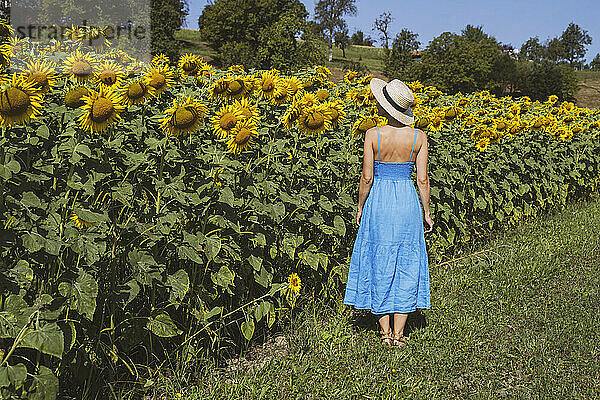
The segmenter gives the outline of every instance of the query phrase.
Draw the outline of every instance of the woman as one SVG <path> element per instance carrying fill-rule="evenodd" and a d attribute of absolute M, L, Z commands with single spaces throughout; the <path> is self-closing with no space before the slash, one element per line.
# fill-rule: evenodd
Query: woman
<path fill-rule="evenodd" d="M 352 254 L 345 295 L 344 304 L 352 305 L 357 309 L 369 309 L 374 315 L 382 315 L 379 319 L 383 344 L 399 346 L 407 344 L 403 332 L 408 314 L 419 308 L 430 309 L 429 269 L 424 232 L 431 232 L 434 223 L 430 215 L 429 204 L 430 187 L 427 170 L 428 150 L 426 133 L 408 126 L 415 122 L 410 106 L 414 101 L 414 95 L 407 85 L 396 79 L 388 83 L 374 77 L 369 84 L 376 99 L 380 115 L 388 118 L 388 125 L 369 129 L 365 134 L 363 168 L 359 189 L 358 209 L 356 219 L 359 227 Z M 416 173 L 421 205 L 411 178 L 413 164 L 417 167 Z M 394 313 L 394 333 L 390 328 L 389 313 Z M 428 230 L 424 227 L 423 219 L 428 224 Z"/>

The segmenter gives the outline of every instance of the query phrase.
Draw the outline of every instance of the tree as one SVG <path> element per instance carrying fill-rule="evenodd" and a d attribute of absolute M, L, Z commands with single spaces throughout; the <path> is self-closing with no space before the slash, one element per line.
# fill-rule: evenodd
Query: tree
<path fill-rule="evenodd" d="M 346 27 L 346 23 L 343 18 L 346 14 L 351 15 L 355 15 L 357 11 L 355 0 L 319 0 L 315 7 L 315 19 L 320 25 L 322 29 L 327 35 L 329 43 L 329 51 L 328 60 L 331 62 L 333 58 L 333 52 L 334 32 L 342 30 Z"/>
<path fill-rule="evenodd" d="M 348 34 L 348 30 L 345 26 L 341 31 L 335 32 L 334 37 L 335 40 L 335 44 L 342 50 L 343 54 L 343 58 L 346 58 L 345 51 L 346 47 L 350 44 L 350 38 Z"/>
<path fill-rule="evenodd" d="M 374 42 L 372 38 L 368 36 L 365 36 L 363 32 L 359 30 L 352 35 L 351 39 L 351 43 L 352 45 L 356 45 L 373 46 Z"/>
<path fill-rule="evenodd" d="M 295 38 L 303 33 L 307 33 L 306 38 L 311 38 L 306 19 L 308 14 L 304 5 L 298 0 L 218 0 L 206 6 L 198 20 L 200 36 L 212 48 L 217 51 L 219 63 L 227 65 L 242 64 L 251 68 L 267 69 L 272 68 L 288 71 L 295 67 L 313 60 L 306 60 L 302 55 L 311 53 L 302 49 L 313 45 L 312 40 L 299 43 Z"/>
<path fill-rule="evenodd" d="M 521 47 L 519 53 L 519 60 L 527 60 L 535 62 L 540 62 L 545 56 L 545 47 L 539 42 L 539 38 L 536 36 L 528 39 Z"/>
<path fill-rule="evenodd" d="M 497 45 L 498 43 L 494 37 L 490 36 L 484 32 L 482 26 L 473 26 L 469 24 L 461 31 L 461 36 L 467 40 L 473 42 L 484 44 L 488 44 Z"/>
<path fill-rule="evenodd" d="M 174 32 L 180 29 L 187 13 L 187 9 L 186 2 L 179 0 L 151 0 L 150 6 L 151 8 L 151 50 L 152 54 L 164 53 L 172 60 L 178 59 L 179 55 L 179 47 L 177 42 L 174 37 Z"/>
<path fill-rule="evenodd" d="M 566 56 L 565 58 L 569 61 L 569 65 L 573 68 L 581 65 L 580 60 L 584 58 L 587 51 L 585 46 L 592 44 L 592 39 L 586 30 L 582 30 L 579 26 L 571 22 L 562 34 L 561 37 L 562 42 Z"/>
<path fill-rule="evenodd" d="M 412 52 L 417 50 L 421 44 L 417 39 L 418 34 L 414 33 L 407 29 L 402 29 L 402 31 L 397 34 L 392 44 L 391 52 L 386 57 L 384 64 L 385 64 L 385 68 L 384 72 L 388 77 L 395 76 L 399 77 L 405 70 L 408 65 L 412 62 Z"/>
<path fill-rule="evenodd" d="M 563 41 L 559 38 L 554 38 L 549 40 L 545 46 L 545 58 L 550 61 L 554 62 L 556 64 L 567 57 L 567 55 L 565 50 Z"/>
<path fill-rule="evenodd" d="M 375 21 L 373 30 L 378 31 L 380 34 L 381 39 L 384 45 L 385 49 L 389 49 L 389 26 L 393 19 L 390 12 L 383 12 Z"/>
<path fill-rule="evenodd" d="M 600 53 L 598 53 L 590 63 L 590 69 L 598 71 L 600 70 Z"/>

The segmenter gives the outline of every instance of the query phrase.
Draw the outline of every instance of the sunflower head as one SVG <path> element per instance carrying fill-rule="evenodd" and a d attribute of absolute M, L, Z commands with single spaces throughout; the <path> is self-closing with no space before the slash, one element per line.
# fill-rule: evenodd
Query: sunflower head
<path fill-rule="evenodd" d="M 173 107 L 166 111 L 166 116 L 159 121 L 164 132 L 170 136 L 178 136 L 197 131 L 204 120 L 207 111 L 207 107 L 199 100 L 187 97 L 179 100 L 175 99 L 173 102 Z"/>
<path fill-rule="evenodd" d="M 71 213 L 70 220 L 74 223 L 76 227 L 81 228 L 87 228 L 93 225 L 93 223 L 85 220 L 78 216 L 75 212 L 76 211 L 71 211 Z"/>
<path fill-rule="evenodd" d="M 238 123 L 240 121 L 244 119 L 244 116 L 240 110 L 234 105 L 223 105 L 210 120 L 213 125 L 213 131 L 219 138 L 223 139 L 230 135 Z"/>
<path fill-rule="evenodd" d="M 372 114 L 362 116 L 356 121 L 353 127 L 353 136 L 357 136 L 365 134 L 367 130 L 377 126 L 382 126 L 388 123 L 385 117 L 378 116 L 377 114 L 371 113 Z"/>
<path fill-rule="evenodd" d="M 24 125 L 41 113 L 42 94 L 37 85 L 22 75 L 13 74 L 8 86 L 0 90 L 0 124 L 4 127 L 10 127 L 15 124 Z"/>
<path fill-rule="evenodd" d="M 111 61 L 105 61 L 98 66 L 95 77 L 95 81 L 98 86 L 107 87 L 118 87 L 123 79 L 125 75 L 123 70 L 120 66 L 115 63 Z"/>
<path fill-rule="evenodd" d="M 301 280 L 297 273 L 292 273 L 288 278 L 288 289 L 292 291 L 292 292 L 299 293 L 301 288 Z"/>
<path fill-rule="evenodd" d="M 331 116 L 331 122 L 332 126 L 337 127 L 343 121 L 345 116 L 344 107 L 344 102 L 338 98 L 334 100 L 328 101 L 324 103 L 329 109 Z"/>
<path fill-rule="evenodd" d="M 79 124 L 82 129 L 93 133 L 106 131 L 108 127 L 114 124 L 120 117 L 120 113 L 126 108 L 119 93 L 113 89 L 101 87 L 99 91 L 90 91 L 90 94 L 81 98 L 86 102 L 81 108 L 86 112 L 79 117 Z"/>
<path fill-rule="evenodd" d="M 201 67 L 203 60 L 196 55 L 191 53 L 186 53 L 179 59 L 178 63 L 178 67 L 180 71 L 183 75 L 189 76 L 193 76 L 197 74 Z"/>
<path fill-rule="evenodd" d="M 49 62 L 39 60 L 37 61 L 28 63 L 26 68 L 23 72 L 27 79 L 35 84 L 36 87 L 40 89 L 42 94 L 46 94 L 57 85 L 58 75 L 56 74 L 55 65 Z"/>
<path fill-rule="evenodd" d="M 258 90 L 260 95 L 265 98 L 270 99 L 273 97 L 276 92 L 277 85 L 280 79 L 278 73 L 271 71 L 266 71 L 261 74 L 261 79 L 258 85 Z"/>
<path fill-rule="evenodd" d="M 65 105 L 69 108 L 79 108 L 85 104 L 84 96 L 88 96 L 90 94 L 90 90 L 84 86 L 76 86 L 66 91 L 64 97 L 64 101 Z"/>
<path fill-rule="evenodd" d="M 244 120 L 253 120 L 257 125 L 260 120 L 260 116 L 257 105 L 251 102 L 250 102 L 248 98 L 243 98 L 239 100 L 236 100 L 233 104 L 234 108 L 238 109 L 241 113 Z"/>
<path fill-rule="evenodd" d="M 175 75 L 168 65 L 162 65 L 160 66 L 152 66 L 148 72 L 144 75 L 144 80 L 147 85 L 151 86 L 155 89 L 155 93 L 156 97 L 161 97 L 161 94 L 168 88 L 172 86 L 175 82 Z"/>
<path fill-rule="evenodd" d="M 93 77 L 97 67 L 97 60 L 91 56 L 90 53 L 83 53 L 78 50 L 65 59 L 63 69 L 64 73 L 79 82 L 85 81 Z"/>
<path fill-rule="evenodd" d="M 303 108 L 302 113 L 297 121 L 298 129 L 302 132 L 308 135 L 317 135 L 329 129 L 330 129 L 332 116 L 329 107 L 325 104 L 320 104 L 311 107 Z"/>
<path fill-rule="evenodd" d="M 235 153 L 239 153 L 244 150 L 251 146 L 258 133 L 258 129 L 255 123 L 251 120 L 243 120 L 238 123 L 232 130 L 229 137 L 227 144 L 228 151 Z"/>
<path fill-rule="evenodd" d="M 344 77 L 344 81 L 349 84 L 353 82 L 356 77 L 357 77 L 358 73 L 359 72 L 351 70 L 347 72 Z"/>
<path fill-rule="evenodd" d="M 127 106 L 134 104 L 140 104 L 145 102 L 155 96 L 156 89 L 148 84 L 146 82 L 143 78 L 139 78 L 123 85 L 119 90 L 121 94 L 122 98 L 124 102 Z"/>
<path fill-rule="evenodd" d="M 488 147 L 490 143 L 490 138 L 488 137 L 481 137 L 476 143 L 476 147 L 480 152 L 485 151 Z"/>
<path fill-rule="evenodd" d="M 170 58 L 163 53 L 160 53 L 153 56 L 151 63 L 153 66 L 157 66 L 168 65 L 170 62 Z"/>
<path fill-rule="evenodd" d="M 227 98 L 227 93 L 229 89 L 230 77 L 222 77 L 213 83 L 210 90 L 211 97 L 214 99 L 223 99 Z"/>

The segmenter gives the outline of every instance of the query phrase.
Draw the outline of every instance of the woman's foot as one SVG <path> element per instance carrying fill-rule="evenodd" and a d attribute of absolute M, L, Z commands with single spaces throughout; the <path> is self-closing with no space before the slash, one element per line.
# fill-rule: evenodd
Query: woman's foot
<path fill-rule="evenodd" d="M 388 347 L 392 347 L 393 343 L 393 336 L 392 331 L 391 329 L 386 332 L 382 330 L 380 330 L 381 338 L 381 343 L 387 345 Z"/>
<path fill-rule="evenodd" d="M 403 336 L 403 333 L 398 332 L 394 332 L 392 336 L 392 340 L 393 340 L 392 344 L 397 347 L 407 346 L 407 337 Z"/>

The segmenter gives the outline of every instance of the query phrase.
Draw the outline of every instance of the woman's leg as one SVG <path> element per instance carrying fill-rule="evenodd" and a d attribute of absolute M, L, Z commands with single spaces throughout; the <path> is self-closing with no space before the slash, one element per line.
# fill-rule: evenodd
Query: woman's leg
<path fill-rule="evenodd" d="M 388 332 L 390 329 L 390 321 L 389 314 L 385 314 L 379 318 L 379 323 L 381 327 L 381 330 L 385 331 L 383 332 Z"/>
<path fill-rule="evenodd" d="M 405 325 L 408 315 L 408 313 L 394 313 L 394 333 L 396 333 L 400 335 L 403 335 L 403 333 Z"/>

